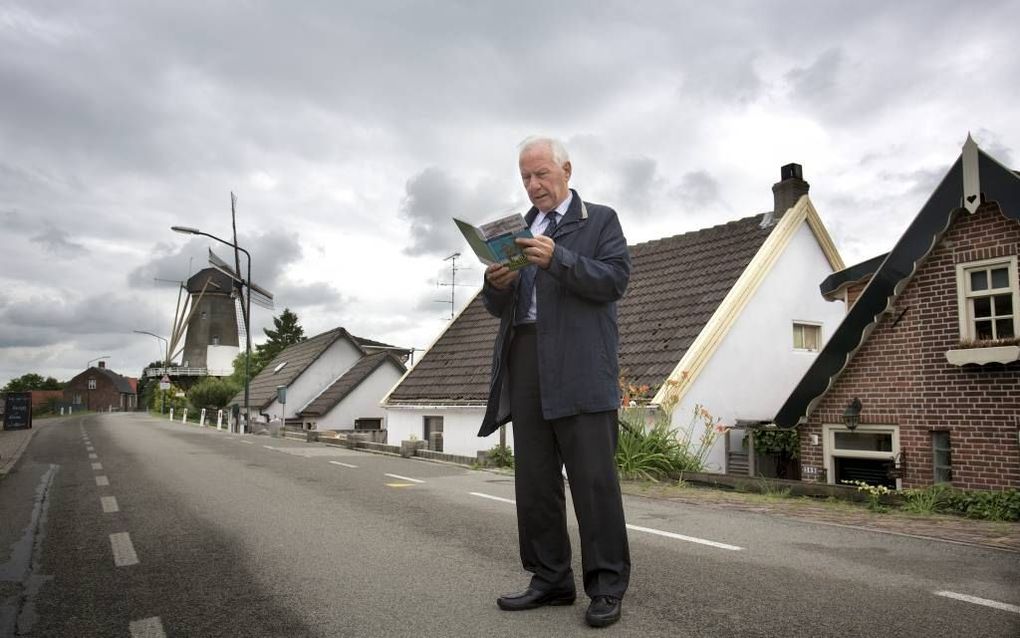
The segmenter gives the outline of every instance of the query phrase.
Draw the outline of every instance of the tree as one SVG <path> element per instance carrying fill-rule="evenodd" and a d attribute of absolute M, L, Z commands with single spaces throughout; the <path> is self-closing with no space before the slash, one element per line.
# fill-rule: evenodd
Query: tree
<path fill-rule="evenodd" d="M 275 329 L 264 329 L 264 333 L 268 337 L 268 341 L 257 346 L 252 358 L 251 367 L 251 375 L 254 376 L 287 347 L 305 340 L 303 328 L 300 326 L 298 316 L 286 307 L 281 315 L 273 319 Z M 241 362 L 243 367 L 243 356 Z"/>
<path fill-rule="evenodd" d="M 34 390 L 63 390 L 64 384 L 58 381 L 53 377 L 47 377 L 44 379 L 41 375 L 34 373 L 28 373 L 12 380 L 1 390 L 5 392 L 24 392 Z"/>
<path fill-rule="evenodd" d="M 188 400 L 195 409 L 205 408 L 215 410 L 221 409 L 227 405 L 240 388 L 227 378 L 205 377 L 193 385 L 187 393 Z"/>

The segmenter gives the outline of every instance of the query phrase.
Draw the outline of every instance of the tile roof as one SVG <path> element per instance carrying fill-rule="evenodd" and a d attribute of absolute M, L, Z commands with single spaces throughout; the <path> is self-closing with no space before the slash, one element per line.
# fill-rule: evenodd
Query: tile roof
<path fill-rule="evenodd" d="M 92 367 L 94 368 L 91 368 L 108 377 L 113 383 L 119 393 L 130 394 L 136 394 L 136 392 L 128 378 L 125 377 L 107 368 Z"/>
<path fill-rule="evenodd" d="M 377 369 L 388 361 L 397 366 L 402 374 L 405 370 L 404 366 L 392 355 L 384 351 L 362 357 L 357 363 L 344 373 L 298 413 L 303 416 L 312 416 L 326 414 L 338 404 L 352 391 L 373 373 Z"/>
<path fill-rule="evenodd" d="M 280 385 L 289 385 L 315 361 L 323 352 L 339 338 L 347 338 L 356 346 L 356 342 L 346 330 L 338 327 L 287 347 L 258 374 L 249 383 L 249 402 L 252 407 L 262 410 L 276 398 L 276 388 Z M 243 389 L 230 401 L 243 407 L 244 393 Z M 283 362 L 287 364 L 274 373 Z"/>
<path fill-rule="evenodd" d="M 620 334 L 620 369 L 629 383 L 655 388 L 665 381 L 766 239 L 774 226 L 760 228 L 764 215 L 757 215 L 717 226 L 631 246 L 632 272 L 627 292 L 618 307 Z M 488 395 L 492 349 L 499 322 L 484 309 L 481 296 L 477 295 L 390 395 L 387 402 L 394 404 L 484 404 Z"/>

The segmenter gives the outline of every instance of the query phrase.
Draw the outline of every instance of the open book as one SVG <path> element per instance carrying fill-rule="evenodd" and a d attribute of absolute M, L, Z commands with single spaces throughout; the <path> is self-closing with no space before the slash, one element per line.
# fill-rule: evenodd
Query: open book
<path fill-rule="evenodd" d="M 501 218 L 478 227 L 458 219 L 453 219 L 482 263 L 489 265 L 498 263 L 504 265 L 511 270 L 518 270 L 528 265 L 527 258 L 514 240 L 519 237 L 532 238 L 533 236 L 522 215 L 518 213 Z"/>

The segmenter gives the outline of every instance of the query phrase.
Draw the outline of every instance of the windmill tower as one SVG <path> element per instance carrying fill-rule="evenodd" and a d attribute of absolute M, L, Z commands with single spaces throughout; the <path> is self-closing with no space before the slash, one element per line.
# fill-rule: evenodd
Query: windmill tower
<path fill-rule="evenodd" d="M 233 282 L 229 276 L 215 268 L 209 267 L 200 271 L 188 279 L 186 286 L 190 301 L 190 313 L 181 361 L 182 368 L 205 368 L 210 376 L 227 376 L 233 372 L 232 363 L 239 352 L 240 339 Z"/>

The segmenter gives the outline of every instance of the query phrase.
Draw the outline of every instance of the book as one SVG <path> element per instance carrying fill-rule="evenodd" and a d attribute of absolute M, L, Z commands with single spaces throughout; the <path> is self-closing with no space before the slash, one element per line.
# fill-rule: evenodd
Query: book
<path fill-rule="evenodd" d="M 499 263 L 512 270 L 518 270 L 528 265 L 528 261 L 521 248 L 514 241 L 518 238 L 532 238 L 533 236 L 522 214 L 516 213 L 479 226 L 475 226 L 456 218 L 452 218 L 481 262 L 487 265 Z"/>

